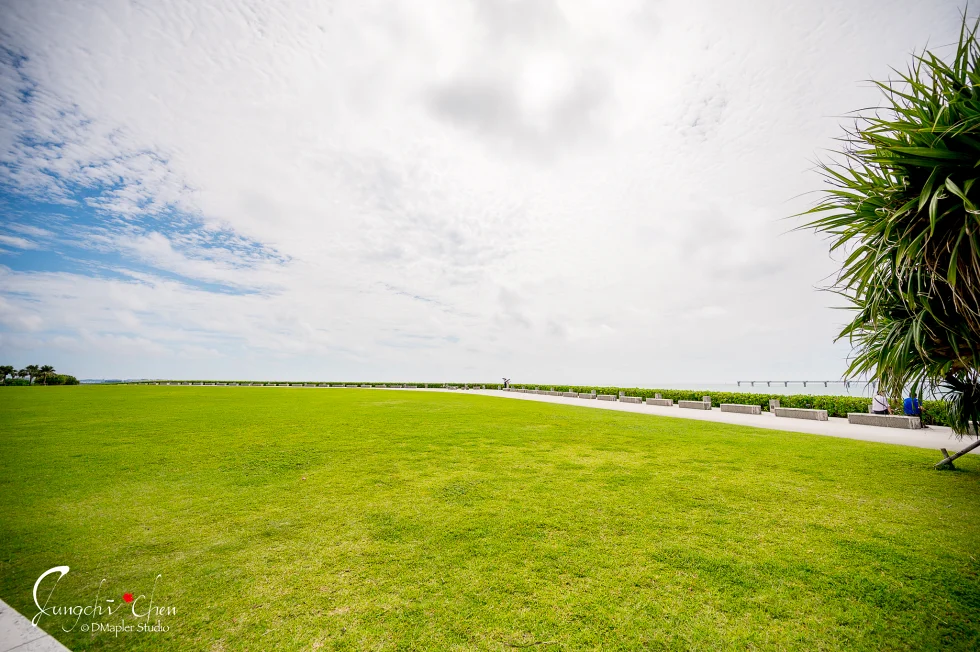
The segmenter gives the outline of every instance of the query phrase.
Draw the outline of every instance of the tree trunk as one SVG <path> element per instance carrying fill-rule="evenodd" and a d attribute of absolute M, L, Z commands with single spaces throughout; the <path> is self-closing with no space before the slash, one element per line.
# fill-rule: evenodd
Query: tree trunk
<path fill-rule="evenodd" d="M 952 462 L 962 456 L 968 453 L 974 449 L 980 446 L 980 437 L 977 441 L 959 452 L 947 457 L 935 465 L 934 468 L 940 468 L 943 466 L 948 465 L 952 468 Z M 942 450 L 945 454 L 945 449 Z"/>

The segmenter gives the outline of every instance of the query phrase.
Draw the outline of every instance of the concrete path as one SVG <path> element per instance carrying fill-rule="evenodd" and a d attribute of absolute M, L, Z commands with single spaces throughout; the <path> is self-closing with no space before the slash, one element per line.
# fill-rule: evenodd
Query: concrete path
<path fill-rule="evenodd" d="M 704 410 L 682 409 L 676 406 L 664 407 L 590 399 L 581 399 L 494 390 L 469 390 L 421 389 L 416 391 L 434 391 L 476 394 L 508 399 L 525 400 L 678 418 L 682 418 L 836 437 L 932 449 L 936 451 L 938 463 L 942 458 L 939 449 L 944 448 L 951 452 L 960 450 L 974 440 L 967 438 L 957 440 L 949 427 L 933 426 L 919 430 L 910 430 L 849 424 L 846 418 L 832 417 L 826 422 L 787 418 L 777 418 L 772 413 L 764 412 L 760 415 L 752 415 L 722 412 L 716 407 L 710 411 Z M 979 448 L 970 454 L 980 454 Z"/>
<path fill-rule="evenodd" d="M 29 619 L 19 613 L 0 599 L 0 652 L 69 652 L 67 648 L 39 627 L 35 627 Z"/>

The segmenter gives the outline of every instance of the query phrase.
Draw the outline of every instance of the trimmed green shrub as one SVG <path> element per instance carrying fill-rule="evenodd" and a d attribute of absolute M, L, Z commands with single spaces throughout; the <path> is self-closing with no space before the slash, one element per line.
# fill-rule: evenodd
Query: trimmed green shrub
<path fill-rule="evenodd" d="M 62 374 L 56 374 L 46 378 L 44 381 L 44 385 L 78 385 L 79 381 L 74 376 Z"/>
<path fill-rule="evenodd" d="M 25 378 L 8 378 L 4 380 L 3 385 L 8 386 L 27 386 L 31 383 Z"/>
<path fill-rule="evenodd" d="M 59 374 L 53 374 L 41 381 L 36 382 L 33 386 L 77 385 L 80 384 L 77 378 L 71 375 Z M 22 378 L 8 378 L 2 384 L 8 386 L 26 386 L 30 385 L 28 379 Z"/>
<path fill-rule="evenodd" d="M 675 401 L 684 400 L 701 400 L 704 395 L 711 396 L 713 406 L 717 407 L 724 403 L 759 405 L 764 411 L 768 411 L 769 399 L 778 399 L 781 407 L 785 407 L 827 410 L 829 416 L 844 417 L 851 412 L 867 413 L 872 399 L 864 397 L 798 394 L 794 395 L 742 392 L 721 392 L 705 390 L 650 389 L 601 386 L 581 386 L 526 384 L 512 384 L 513 388 L 533 389 L 537 387 L 564 392 L 588 393 L 595 390 L 597 394 L 606 394 L 618 396 L 621 391 L 627 396 L 646 398 L 651 398 L 659 393 L 664 398 Z M 922 420 L 925 425 L 948 425 L 945 401 L 922 401 Z M 896 413 L 901 413 L 902 404 L 892 405 Z"/>

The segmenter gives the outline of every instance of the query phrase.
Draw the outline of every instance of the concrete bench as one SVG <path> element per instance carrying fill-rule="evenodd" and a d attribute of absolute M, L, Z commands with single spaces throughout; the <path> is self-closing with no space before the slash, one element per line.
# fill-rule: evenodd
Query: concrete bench
<path fill-rule="evenodd" d="M 642 397 L 621 396 L 619 399 L 621 402 L 638 404 L 642 403 Z"/>
<path fill-rule="evenodd" d="M 646 405 L 651 405 L 669 407 L 673 406 L 673 399 L 653 398 L 648 397 L 645 401 Z"/>
<path fill-rule="evenodd" d="M 596 395 L 592 393 L 579 393 L 577 394 L 578 398 L 587 399 L 593 399 L 597 396 Z"/>
<path fill-rule="evenodd" d="M 847 417 L 849 423 L 853 424 L 906 429 L 919 429 L 922 427 L 920 418 L 911 416 L 901 415 L 890 415 L 886 414 L 882 415 L 870 413 L 848 413 Z"/>
<path fill-rule="evenodd" d="M 616 396 L 612 395 L 597 395 L 596 398 L 597 400 L 606 401 L 614 401 L 616 400 Z"/>
<path fill-rule="evenodd" d="M 561 396 L 566 397 L 578 398 L 578 393 L 574 392 L 563 392 L 562 391 Z"/>
<path fill-rule="evenodd" d="M 776 417 L 781 417 L 803 419 L 822 421 L 828 421 L 828 414 L 826 410 L 795 408 L 789 408 L 775 407 L 774 412 Z"/>
<path fill-rule="evenodd" d="M 723 412 L 738 413 L 757 415 L 761 415 L 761 406 L 757 405 L 737 404 L 721 404 L 719 409 Z"/>
<path fill-rule="evenodd" d="M 417 385 L 405 385 L 405 388 L 417 388 Z"/>
<path fill-rule="evenodd" d="M 680 400 L 677 405 L 681 408 L 691 409 L 710 410 L 711 408 L 711 402 L 701 401 Z"/>

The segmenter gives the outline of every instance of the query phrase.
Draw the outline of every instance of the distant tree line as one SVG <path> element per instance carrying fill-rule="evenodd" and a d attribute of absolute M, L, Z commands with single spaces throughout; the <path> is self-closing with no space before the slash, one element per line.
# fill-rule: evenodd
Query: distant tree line
<path fill-rule="evenodd" d="M 22 369 L 17 370 L 13 365 L 0 365 L 0 384 L 7 385 L 76 385 L 80 383 L 74 376 L 57 373 L 52 365 L 28 365 Z"/>

